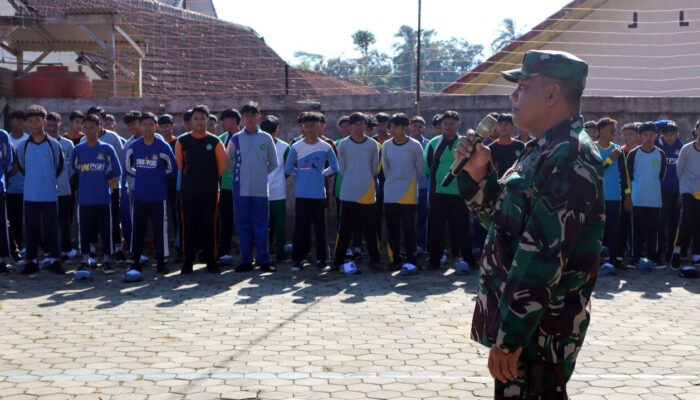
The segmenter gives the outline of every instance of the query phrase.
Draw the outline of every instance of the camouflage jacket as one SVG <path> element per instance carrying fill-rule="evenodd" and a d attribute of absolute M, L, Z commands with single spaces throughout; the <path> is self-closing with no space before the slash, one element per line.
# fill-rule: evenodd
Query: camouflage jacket
<path fill-rule="evenodd" d="M 590 298 L 597 278 L 604 222 L 603 171 L 601 158 L 595 145 L 583 129 L 583 118 L 579 116 L 562 122 L 536 139 L 529 142 L 513 166 L 498 181 L 495 169 L 490 164 L 488 176 L 478 184 L 464 171 L 458 175 L 460 194 L 488 231 L 480 268 L 480 277 L 471 333 L 472 339 L 487 346 L 495 345 L 506 353 L 523 346 L 526 358 L 553 363 L 573 363 L 582 345 L 590 318 Z"/>

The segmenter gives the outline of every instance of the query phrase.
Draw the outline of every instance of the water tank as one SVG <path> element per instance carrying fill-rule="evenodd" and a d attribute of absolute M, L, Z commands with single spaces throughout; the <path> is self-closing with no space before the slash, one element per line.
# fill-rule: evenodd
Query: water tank
<path fill-rule="evenodd" d="M 26 74 L 15 79 L 14 86 L 15 97 L 20 98 L 89 98 L 93 96 L 92 88 L 92 84 L 88 77 L 82 72 L 70 72 L 66 66 L 39 66 L 36 72 Z"/>

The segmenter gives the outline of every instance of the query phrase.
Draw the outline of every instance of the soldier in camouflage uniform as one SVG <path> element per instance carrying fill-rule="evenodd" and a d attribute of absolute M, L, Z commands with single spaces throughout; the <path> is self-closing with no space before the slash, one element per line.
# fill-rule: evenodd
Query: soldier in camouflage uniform
<path fill-rule="evenodd" d="M 504 78 L 519 85 L 511 95 L 514 123 L 535 137 L 525 148 L 514 165 L 499 180 L 490 162 L 488 148 L 463 138 L 455 152 L 457 158 L 471 157 L 458 176 L 460 194 L 488 231 L 482 259 L 476 307 L 473 318 L 471 335 L 473 340 L 490 347 L 489 369 L 495 380 L 495 398 L 542 399 L 567 399 L 566 384 L 570 378 L 590 320 L 590 298 L 597 278 L 604 225 L 604 209 L 602 161 L 595 145 L 583 129 L 583 119 L 580 113 L 580 98 L 585 86 L 588 67 L 586 63 L 569 53 L 550 51 L 528 51 L 520 69 L 502 72 Z"/>

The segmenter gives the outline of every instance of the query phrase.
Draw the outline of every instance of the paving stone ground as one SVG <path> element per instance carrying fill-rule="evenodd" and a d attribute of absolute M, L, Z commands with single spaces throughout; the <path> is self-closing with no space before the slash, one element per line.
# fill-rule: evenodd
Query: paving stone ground
<path fill-rule="evenodd" d="M 70 275 L 56 276 L 44 272 L 31 278 L 14 273 L 0 276 L 0 400 L 126 399 L 455 399 L 490 398 L 493 386 L 486 367 L 487 349 L 468 340 L 477 275 L 456 276 L 450 270 L 405 277 L 367 272 L 353 277 L 310 270 L 294 274 L 284 264 L 277 274 L 238 273 L 228 270 L 217 276 L 206 273 L 200 264 L 195 274 L 185 277 L 173 273 L 162 278 L 145 271 L 146 280 L 135 284 L 122 283 L 119 276 L 97 275 L 91 283 L 73 282 Z M 700 399 L 700 281 L 680 279 L 670 270 L 642 274 L 637 271 L 623 271 L 616 277 L 600 277 L 592 304 L 593 321 L 568 392 L 577 400 L 670 399 Z"/>

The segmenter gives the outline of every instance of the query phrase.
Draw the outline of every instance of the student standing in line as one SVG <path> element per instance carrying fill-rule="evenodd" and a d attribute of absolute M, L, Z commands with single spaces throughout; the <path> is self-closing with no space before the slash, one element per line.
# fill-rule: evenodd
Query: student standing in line
<path fill-rule="evenodd" d="M 112 202 L 110 183 L 119 178 L 122 171 L 118 156 L 114 148 L 109 144 L 99 140 L 99 134 L 102 130 L 102 121 L 98 114 L 88 114 L 83 121 L 83 131 L 85 135 L 85 141 L 74 147 L 70 164 L 79 176 L 77 197 L 78 211 L 78 223 L 80 250 L 82 257 L 82 262 L 78 270 L 83 271 L 93 269 L 96 263 L 90 256 L 90 247 L 94 232 L 98 232 L 102 243 L 103 258 L 102 271 L 106 274 L 112 274 L 111 259 L 113 248 L 112 231 L 110 222 Z"/>
<path fill-rule="evenodd" d="M 364 113 L 354 112 L 349 118 L 351 132 L 349 136 L 341 141 L 338 150 L 339 171 L 344 175 L 343 183 L 340 191 L 341 207 L 341 216 L 340 227 L 334 253 L 334 267 L 338 269 L 343 262 L 351 239 L 354 225 L 358 220 L 361 225 L 370 259 L 368 264 L 372 270 L 379 271 L 383 270 L 380 258 L 376 219 L 376 178 L 379 168 L 379 145 L 375 140 L 365 135 L 368 117 Z"/>
<path fill-rule="evenodd" d="M 170 226 L 172 226 L 174 236 L 173 240 L 173 244 L 176 254 L 176 262 L 181 262 L 181 231 L 180 218 L 179 201 L 177 198 L 177 172 L 172 176 L 168 177 L 168 197 L 167 204 Z M 166 143 L 170 146 L 172 152 L 175 153 L 175 146 L 177 142 L 177 136 L 174 135 L 175 126 L 173 117 L 169 114 L 163 114 L 158 119 L 158 132 Z"/>
<path fill-rule="evenodd" d="M 218 254 L 220 264 L 230 265 L 233 264 L 233 259 L 230 254 L 235 222 L 232 186 L 232 172 L 227 168 L 223 173 L 221 177 L 219 205 L 219 233 L 220 231 Z M 220 122 L 224 132 L 219 137 L 225 149 L 233 136 L 240 131 L 239 127 L 241 118 L 239 111 L 234 108 L 230 108 L 223 111 L 220 115 Z"/>
<path fill-rule="evenodd" d="M 293 145 L 287 158 L 284 171 L 286 175 L 296 175 L 296 192 L 293 255 L 294 264 L 292 271 L 300 271 L 303 267 L 302 263 L 311 248 L 309 242 L 312 225 L 316 242 L 316 266 L 324 269 L 328 260 L 328 247 L 326 241 L 326 232 L 325 205 L 326 193 L 325 178 L 338 172 L 338 163 L 332 147 L 324 141 L 320 140 L 321 118 L 320 113 L 314 112 L 305 112 L 300 119 L 301 125 L 304 138 Z M 326 163 L 330 166 L 325 168 Z"/>
<path fill-rule="evenodd" d="M 24 253 L 23 248 L 24 233 L 23 229 L 24 201 L 23 195 L 24 191 L 24 175 L 15 164 L 15 167 L 5 175 L 8 180 L 6 203 L 10 232 L 10 248 L 13 257 L 16 261 L 20 259 L 20 254 Z M 15 110 L 10 115 L 10 123 L 9 140 L 15 155 L 13 159 L 16 165 L 17 161 L 17 149 L 29 138 L 29 134 L 25 132 L 26 117 L 24 111 L 20 110 Z"/>
<path fill-rule="evenodd" d="M 287 261 L 288 257 L 284 251 L 284 246 L 286 242 L 286 180 L 287 176 L 284 171 L 285 163 L 290 151 L 290 146 L 285 142 L 278 138 L 279 128 L 279 120 L 274 115 L 269 115 L 262 119 L 260 126 L 261 130 L 271 135 L 275 144 L 278 164 L 277 168 L 268 174 L 270 226 L 269 238 L 270 248 L 274 246 L 277 262 Z"/>
<path fill-rule="evenodd" d="M 37 260 L 39 245 L 48 254 L 47 261 L 49 271 L 56 274 L 66 274 L 60 262 L 60 253 L 57 235 L 58 231 L 58 198 L 57 179 L 64 168 L 64 159 L 60 144 L 55 139 L 48 137 L 45 131 L 47 112 L 42 106 L 33 105 L 28 107 L 25 113 L 27 118 L 27 126 L 30 132 L 30 137 L 17 149 L 18 159 L 18 166 L 25 177 L 24 196 L 24 217 L 26 224 L 25 238 L 27 262 L 21 272 L 23 274 L 34 274 L 39 272 Z"/>
<path fill-rule="evenodd" d="M 72 217 L 74 205 L 70 182 L 74 172 L 70 165 L 70 160 L 74 146 L 72 142 L 59 134 L 61 123 L 61 115 L 55 112 L 50 112 L 47 116 L 46 131 L 48 136 L 58 141 L 62 148 L 64 159 L 64 167 L 57 179 L 58 201 L 58 221 L 60 229 L 60 244 L 61 256 L 63 260 L 76 256 L 77 252 L 72 249 L 71 241 L 72 223 Z"/>
<path fill-rule="evenodd" d="M 163 140 L 155 136 L 157 125 L 156 115 L 146 112 L 139 117 L 143 136 L 135 140 L 127 147 L 125 171 L 133 177 L 133 221 L 132 248 L 133 264 L 131 269 L 141 271 L 145 234 L 149 220 L 153 229 L 155 246 L 156 272 L 166 275 L 169 271 L 165 264 L 165 259 L 169 254 L 167 234 L 168 227 L 167 223 L 166 210 L 168 178 L 176 175 L 177 171 L 175 157 L 169 145 Z"/>
<path fill-rule="evenodd" d="M 12 169 L 13 159 L 13 152 L 12 147 L 9 141 L 9 134 L 0 128 L 0 221 L 7 221 L 5 183 L 5 174 Z M 10 257 L 9 238 L 9 230 L 6 222 L 4 227 L 0 227 L 0 273 L 8 273 L 7 265 L 5 260 Z"/>
<path fill-rule="evenodd" d="M 632 266 L 636 266 L 643 255 L 654 262 L 659 267 L 663 266 L 662 260 L 663 256 L 659 254 L 657 249 L 660 212 L 662 205 L 661 183 L 666 173 L 666 155 L 654 143 L 658 137 L 655 124 L 650 121 L 642 124 L 639 129 L 642 139 L 642 145 L 631 151 L 627 157 L 627 165 L 630 177 L 631 184 L 633 211 L 633 261 Z"/>
<path fill-rule="evenodd" d="M 416 213 L 418 196 L 418 177 L 424 174 L 423 150 L 420 143 L 406 135 L 410 120 L 406 114 L 399 113 L 392 116 L 389 123 L 389 130 L 392 138 L 384 142 L 381 159 L 385 176 L 384 197 L 385 216 L 388 235 L 388 247 L 391 263 L 390 270 L 400 270 L 403 262 L 400 251 L 401 237 L 403 232 L 405 256 L 405 261 L 410 264 L 417 265 Z"/>
<path fill-rule="evenodd" d="M 178 137 L 175 154 L 181 177 L 181 184 L 180 191 L 182 211 L 183 241 L 182 245 L 184 261 L 180 273 L 184 275 L 192 273 L 196 254 L 198 249 L 202 248 L 206 262 L 206 270 L 211 273 L 221 273 L 216 259 L 217 239 L 217 214 L 219 187 L 219 179 L 226 167 L 226 158 L 223 145 L 217 137 L 207 131 L 209 108 L 203 105 L 192 108 L 191 121 L 191 131 Z"/>
<path fill-rule="evenodd" d="M 257 264 L 263 271 L 274 272 L 276 269 L 271 260 L 268 249 L 267 236 L 269 221 L 268 186 L 267 177 L 277 166 L 277 157 L 274 142 L 271 136 L 261 130 L 258 125 L 261 119 L 259 105 L 255 102 L 249 102 L 240 109 L 244 128 L 231 139 L 226 150 L 228 165 L 232 172 L 233 180 L 232 186 L 236 219 L 236 226 L 240 243 L 241 263 L 236 267 L 235 272 L 244 272 L 251 271 Z M 253 259 L 252 249 L 254 244 L 257 252 L 255 259 Z"/>
<path fill-rule="evenodd" d="M 422 255 L 427 247 L 428 202 L 429 179 L 428 175 L 423 171 L 418 177 L 418 193 L 417 216 L 417 252 Z M 411 138 L 419 142 L 423 151 L 424 151 L 430 141 L 423 135 L 426 129 L 425 120 L 420 116 L 413 116 L 410 121 L 409 128 L 411 134 Z"/>

